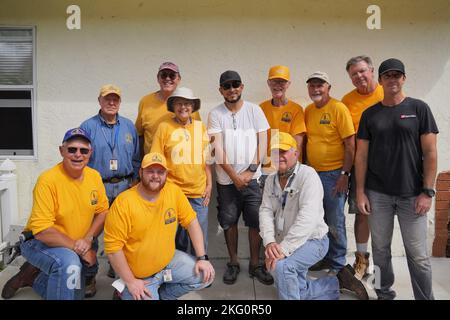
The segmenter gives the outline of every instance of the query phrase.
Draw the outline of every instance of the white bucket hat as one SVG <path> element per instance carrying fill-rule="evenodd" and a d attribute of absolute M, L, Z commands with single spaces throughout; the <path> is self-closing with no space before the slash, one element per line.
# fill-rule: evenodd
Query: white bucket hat
<path fill-rule="evenodd" d="M 168 99 L 167 103 L 167 107 L 168 111 L 173 112 L 174 112 L 173 103 L 174 99 L 177 98 L 182 98 L 190 100 L 193 100 L 194 104 L 193 111 L 191 112 L 197 112 L 200 108 L 200 99 L 194 96 L 193 92 L 191 89 L 184 87 L 179 87 L 174 91 Z"/>

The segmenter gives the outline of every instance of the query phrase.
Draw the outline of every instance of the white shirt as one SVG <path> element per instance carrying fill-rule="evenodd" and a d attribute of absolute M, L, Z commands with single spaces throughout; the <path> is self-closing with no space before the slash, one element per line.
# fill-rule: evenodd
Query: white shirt
<path fill-rule="evenodd" d="M 259 106 L 250 102 L 244 101 L 240 110 L 233 114 L 223 103 L 211 110 L 208 116 L 208 134 L 212 135 L 220 133 L 223 140 L 223 146 L 228 162 L 238 174 L 246 170 L 253 160 L 257 150 L 257 133 L 267 131 L 270 127 L 264 114 Z M 228 185 L 233 183 L 231 179 L 223 169 L 217 162 L 217 154 L 216 156 L 216 174 L 218 183 L 224 185 Z M 257 179 L 261 174 L 260 165 L 252 178 Z"/>
<path fill-rule="evenodd" d="M 281 189 L 277 172 L 269 175 L 265 183 L 263 198 L 259 213 L 260 234 L 263 240 L 264 247 L 270 242 L 275 242 L 279 243 L 285 256 L 289 256 L 309 239 L 321 239 L 328 233 L 328 227 L 324 220 L 323 198 L 324 194 L 322 183 L 314 168 L 298 163 L 297 164 L 293 174 L 289 179 L 283 191 Z M 287 193 L 285 206 L 283 211 L 282 204 L 283 192 Z"/>

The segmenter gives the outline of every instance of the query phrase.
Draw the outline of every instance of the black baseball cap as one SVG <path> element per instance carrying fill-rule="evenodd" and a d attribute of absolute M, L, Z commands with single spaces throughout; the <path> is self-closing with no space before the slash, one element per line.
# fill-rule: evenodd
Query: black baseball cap
<path fill-rule="evenodd" d="M 378 72 L 379 76 L 389 71 L 398 71 L 405 75 L 405 68 L 403 63 L 399 60 L 394 58 L 390 58 L 382 62 L 379 67 Z"/>
<path fill-rule="evenodd" d="M 228 71 L 223 72 L 220 77 L 220 86 L 225 83 L 231 81 L 238 81 L 242 82 L 240 75 L 235 71 L 230 70 L 226 70 Z"/>

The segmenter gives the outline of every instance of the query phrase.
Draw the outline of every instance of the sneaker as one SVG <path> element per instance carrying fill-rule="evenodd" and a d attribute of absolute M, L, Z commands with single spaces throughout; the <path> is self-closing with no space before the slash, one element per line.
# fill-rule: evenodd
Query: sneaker
<path fill-rule="evenodd" d="M 353 269 L 350 265 L 347 265 L 341 269 L 336 276 L 337 276 L 339 283 L 340 289 L 344 289 L 348 290 L 352 292 L 356 295 L 358 299 L 363 300 L 368 300 L 369 298 L 367 291 L 362 282 L 355 277 L 355 273 Z"/>
<path fill-rule="evenodd" d="M 6 299 L 10 299 L 14 296 L 18 289 L 26 287 L 31 287 L 35 279 L 38 275 L 40 273 L 40 269 L 36 268 L 28 262 L 26 262 L 20 267 L 20 271 L 10 279 L 8 280 L 4 286 L 1 294 L 2 298 Z"/>
<path fill-rule="evenodd" d="M 237 279 L 238 275 L 240 271 L 240 267 L 238 263 L 233 263 L 229 262 L 231 263 L 227 263 L 227 268 L 224 274 L 223 278 L 223 282 L 230 285 L 235 283 Z"/>
<path fill-rule="evenodd" d="M 89 298 L 94 297 L 97 291 L 96 288 L 96 281 L 95 276 L 90 276 L 92 277 L 86 277 L 85 284 L 85 298 Z"/>
<path fill-rule="evenodd" d="M 251 278 L 255 278 L 265 285 L 272 285 L 274 282 L 274 280 L 270 273 L 267 271 L 264 265 L 260 265 L 254 266 L 249 265 L 249 274 Z"/>
<path fill-rule="evenodd" d="M 319 261 L 308 269 L 310 270 L 308 271 L 318 271 L 326 269 L 330 269 L 330 265 L 328 261 L 324 259 Z"/>
<path fill-rule="evenodd" d="M 115 277 L 116 279 L 116 275 L 115 271 L 111 265 L 109 265 L 109 269 L 107 273 L 107 276 L 114 279 Z"/>
<path fill-rule="evenodd" d="M 368 276 L 369 258 L 370 254 L 368 253 L 355 252 L 355 261 L 353 265 L 353 269 L 355 270 L 355 277 L 361 280 L 365 277 Z"/>

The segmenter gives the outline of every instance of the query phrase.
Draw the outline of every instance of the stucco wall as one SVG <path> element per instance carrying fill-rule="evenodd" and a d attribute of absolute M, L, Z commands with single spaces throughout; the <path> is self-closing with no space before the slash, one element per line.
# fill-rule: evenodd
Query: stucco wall
<path fill-rule="evenodd" d="M 215 1 L 210 0 L 120 1 L 56 1 L 0 0 L 0 25 L 32 25 L 37 27 L 37 121 L 38 161 L 14 161 L 18 165 L 20 216 L 25 219 L 30 212 L 32 188 L 39 174 L 60 160 L 57 147 L 65 130 L 78 125 L 81 121 L 97 112 L 98 88 L 105 83 L 114 82 L 124 90 L 121 114 L 134 120 L 137 113 L 137 105 L 141 96 L 156 89 L 156 70 L 161 61 L 172 60 L 181 67 L 182 85 L 192 88 L 202 99 L 202 116 L 206 120 L 207 112 L 222 100 L 217 88 L 219 74 L 227 69 L 234 69 L 240 72 L 245 84 L 244 99 L 259 103 L 270 96 L 266 81 L 268 68 L 276 63 L 291 67 L 292 84 L 288 93 L 290 97 L 304 106 L 310 103 L 305 86 L 306 75 L 318 69 L 328 72 L 332 80 L 332 96 L 340 98 L 353 87 L 345 71 L 345 63 L 349 57 L 364 53 L 371 56 L 377 66 L 384 58 L 395 57 L 404 60 L 407 70 L 406 93 L 430 103 L 440 130 L 438 142 L 439 154 L 439 171 L 450 168 L 450 118 L 448 104 L 450 100 L 450 3 L 446 0 L 434 0 L 429 2 L 401 0 L 393 1 L 338 1 L 326 0 L 319 2 L 292 0 L 241 1 L 237 0 Z M 81 7 L 81 30 L 69 31 L 66 27 L 66 7 L 75 3 Z M 366 26 L 367 8 L 372 3 L 381 7 L 382 30 L 368 30 Z M 353 235 L 349 233 L 349 245 L 353 245 Z"/>

